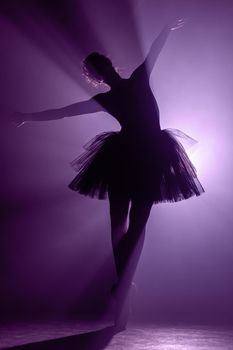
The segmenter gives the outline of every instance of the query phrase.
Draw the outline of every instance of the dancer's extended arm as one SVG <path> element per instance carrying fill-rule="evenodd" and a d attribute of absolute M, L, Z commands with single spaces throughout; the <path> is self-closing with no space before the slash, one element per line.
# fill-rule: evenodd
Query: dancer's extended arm
<path fill-rule="evenodd" d="M 104 94 L 100 94 L 88 100 L 72 104 L 61 108 L 55 109 L 51 109 L 39 112 L 31 113 L 21 113 L 17 112 L 12 115 L 11 120 L 16 126 L 20 126 L 26 122 L 31 121 L 46 121 L 60 119 L 65 117 L 69 117 L 79 115 L 98 112 L 104 110 L 100 103 L 96 102 L 99 100 L 98 96 Z"/>
<path fill-rule="evenodd" d="M 153 42 L 150 48 L 149 52 L 146 57 L 142 64 L 138 66 L 135 70 L 132 75 L 139 73 L 146 70 L 148 76 L 150 75 L 152 71 L 156 61 L 171 31 L 181 28 L 184 24 L 184 20 L 182 19 L 176 19 L 163 28 L 163 29 L 158 36 Z"/>

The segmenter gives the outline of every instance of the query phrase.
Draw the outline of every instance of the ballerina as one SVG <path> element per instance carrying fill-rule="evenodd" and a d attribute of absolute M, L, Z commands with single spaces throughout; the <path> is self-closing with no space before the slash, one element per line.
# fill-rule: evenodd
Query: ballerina
<path fill-rule="evenodd" d="M 76 103 L 62 108 L 33 113 L 14 113 L 13 118 L 14 123 L 19 126 L 29 121 L 35 121 L 52 120 L 95 112 L 104 111 L 115 117 L 121 126 L 121 130 L 116 132 L 106 132 L 96 136 L 86 147 L 86 151 L 72 162 L 72 166 L 79 172 L 69 185 L 70 189 L 85 195 L 102 199 L 108 197 L 110 210 L 112 245 L 118 280 L 111 293 L 116 296 L 118 306 L 115 317 L 115 325 L 117 329 L 124 329 L 128 318 L 122 315 L 122 306 L 127 298 L 133 276 L 142 250 L 145 234 L 145 229 L 153 204 L 163 202 L 174 202 L 200 195 L 204 190 L 197 177 L 195 169 L 182 146 L 171 129 L 161 130 L 158 105 L 149 85 L 149 78 L 155 63 L 171 31 L 181 28 L 185 22 L 181 19 L 176 19 L 166 26 L 152 44 L 148 54 L 145 59 L 133 72 L 129 78 L 125 79 L 119 75 L 109 58 L 99 53 L 94 52 L 87 56 L 83 62 L 84 73 L 89 80 L 97 86 L 101 84 L 106 84 L 111 88 L 107 92 L 97 94 L 88 100 Z"/>

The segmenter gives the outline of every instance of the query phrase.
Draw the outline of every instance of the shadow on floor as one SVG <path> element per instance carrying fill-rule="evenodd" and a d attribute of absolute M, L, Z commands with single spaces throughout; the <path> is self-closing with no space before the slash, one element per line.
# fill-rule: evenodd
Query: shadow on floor
<path fill-rule="evenodd" d="M 15 346 L 6 349 L 17 350 L 80 350 L 101 350 L 105 348 L 109 343 L 116 332 L 115 327 L 106 327 L 106 328 L 96 331 L 81 334 L 73 336 L 63 337 L 64 338 L 55 339 L 23 345 Z"/>

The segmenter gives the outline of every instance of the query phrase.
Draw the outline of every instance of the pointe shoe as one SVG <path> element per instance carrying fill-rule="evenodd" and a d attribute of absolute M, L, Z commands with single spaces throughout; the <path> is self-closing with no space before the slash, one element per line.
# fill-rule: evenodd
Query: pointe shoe
<path fill-rule="evenodd" d="M 116 305 L 116 310 L 114 320 L 114 325 L 117 332 L 120 332 L 125 330 L 128 322 L 131 311 L 130 302 L 130 298 L 129 293 L 124 300 L 117 300 Z"/>
<path fill-rule="evenodd" d="M 114 292 L 113 296 L 114 296 L 116 303 L 116 308 L 114 320 L 115 327 L 116 333 L 119 332 L 126 330 L 126 328 L 130 315 L 132 311 L 132 294 L 135 290 L 135 286 L 136 286 L 134 282 L 132 282 L 129 289 L 126 293 L 126 295 L 118 295 L 117 292 L 117 284 L 115 288 L 113 288 Z"/>

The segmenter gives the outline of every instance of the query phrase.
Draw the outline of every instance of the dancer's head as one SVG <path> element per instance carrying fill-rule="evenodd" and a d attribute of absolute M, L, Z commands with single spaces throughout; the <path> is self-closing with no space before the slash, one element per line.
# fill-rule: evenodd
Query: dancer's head
<path fill-rule="evenodd" d="M 86 57 L 83 62 L 83 72 L 88 81 L 92 83 L 92 84 L 96 86 L 102 84 L 109 84 L 113 79 L 117 73 L 110 59 L 107 57 L 103 55 L 96 52 L 93 52 Z"/>

